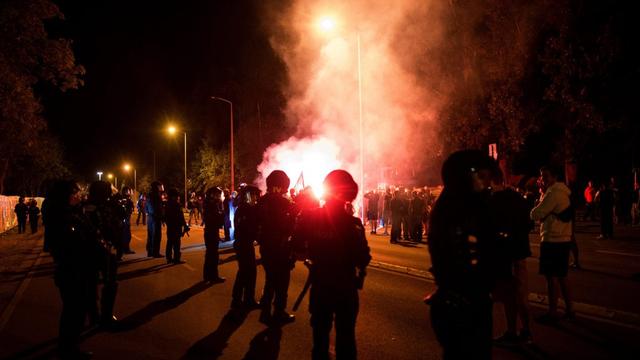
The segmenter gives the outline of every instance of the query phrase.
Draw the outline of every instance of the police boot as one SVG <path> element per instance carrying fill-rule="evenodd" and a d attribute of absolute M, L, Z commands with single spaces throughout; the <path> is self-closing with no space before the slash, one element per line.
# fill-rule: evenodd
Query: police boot
<path fill-rule="evenodd" d="M 118 320 L 113 314 L 118 284 L 110 284 L 103 287 L 101 302 L 101 319 L 100 326 L 110 330 L 114 329 L 117 325 Z"/>
<path fill-rule="evenodd" d="M 273 317 L 273 321 L 279 324 L 285 324 L 290 323 L 295 321 L 295 315 L 287 313 L 287 312 L 283 310 L 279 310 L 274 313 Z"/>

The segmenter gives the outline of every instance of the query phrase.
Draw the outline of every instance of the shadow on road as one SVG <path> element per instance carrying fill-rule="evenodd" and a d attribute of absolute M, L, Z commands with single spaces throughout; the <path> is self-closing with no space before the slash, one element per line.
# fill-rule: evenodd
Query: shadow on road
<path fill-rule="evenodd" d="M 157 264 L 147 268 L 138 269 L 118 274 L 118 281 L 126 280 L 138 277 L 144 276 L 155 273 L 163 269 L 174 265 L 172 264 L 161 263 L 163 264 Z"/>
<path fill-rule="evenodd" d="M 279 358 L 280 345 L 282 334 L 282 329 L 278 326 L 272 326 L 258 333 L 251 341 L 249 350 L 243 358 L 243 360 L 275 360 Z"/>
<path fill-rule="evenodd" d="M 211 284 L 203 282 L 199 282 L 184 290 L 176 294 L 163 299 L 152 302 L 141 309 L 121 320 L 114 332 L 122 332 L 132 330 L 150 321 L 156 316 L 175 308 L 184 303 L 192 297 L 209 288 Z"/>
<path fill-rule="evenodd" d="M 228 345 L 228 341 L 233 334 L 243 323 L 248 315 L 248 311 L 242 310 L 229 310 L 223 318 L 215 331 L 198 341 L 189 348 L 187 352 L 181 359 L 215 359 L 222 355 L 223 351 Z"/>

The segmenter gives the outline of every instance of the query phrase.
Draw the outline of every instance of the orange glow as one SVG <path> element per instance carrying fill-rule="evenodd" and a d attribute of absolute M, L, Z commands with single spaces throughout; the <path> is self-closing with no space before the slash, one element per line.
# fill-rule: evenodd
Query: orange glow
<path fill-rule="evenodd" d="M 130 172 L 131 168 L 130 164 L 126 163 L 128 164 L 124 164 L 123 167 L 123 169 L 128 172 L 129 170 Z"/>
<path fill-rule="evenodd" d="M 170 135 L 174 135 L 177 131 L 176 127 L 172 125 L 168 126 L 167 130 Z"/>
<path fill-rule="evenodd" d="M 336 23 L 333 17 L 325 16 L 321 18 L 320 18 L 318 22 L 318 26 L 321 32 L 325 32 L 325 33 L 333 31 L 336 26 Z"/>
<path fill-rule="evenodd" d="M 330 171 L 344 167 L 343 163 L 339 159 L 340 151 L 338 146 L 331 140 L 324 138 L 307 139 L 301 140 L 293 137 L 283 143 L 270 147 L 267 151 L 264 156 L 263 162 L 258 169 L 264 176 L 268 175 L 272 170 L 280 169 L 284 171 L 289 177 L 291 181 L 291 187 L 299 191 L 303 188 L 310 186 L 316 197 L 321 198 L 324 192 L 322 183 L 325 177 Z"/>

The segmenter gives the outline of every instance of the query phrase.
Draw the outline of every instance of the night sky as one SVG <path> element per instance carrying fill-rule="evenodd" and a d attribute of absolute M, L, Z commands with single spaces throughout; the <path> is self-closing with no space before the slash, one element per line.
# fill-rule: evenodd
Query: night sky
<path fill-rule="evenodd" d="M 188 132 L 189 157 L 193 155 L 204 136 L 212 138 L 216 147 L 227 146 L 229 110 L 227 104 L 210 101 L 211 94 L 237 100 L 242 85 L 248 83 L 256 61 L 273 66 L 269 72 L 283 72 L 260 25 L 258 4 L 250 1 L 225 2 L 219 1 L 59 1 L 58 4 L 65 15 L 65 21 L 50 25 L 53 36 L 57 35 L 72 39 L 77 62 L 86 68 L 85 87 L 65 93 L 53 92 L 43 94 L 45 114 L 51 129 L 63 143 L 72 172 L 91 180 L 97 170 L 118 172 L 124 160 L 132 162 L 138 168 L 138 175 L 152 172 L 153 151 L 157 152 L 159 167 L 163 164 L 173 170 L 182 168 L 182 135 L 173 140 L 163 131 L 170 120 Z"/>

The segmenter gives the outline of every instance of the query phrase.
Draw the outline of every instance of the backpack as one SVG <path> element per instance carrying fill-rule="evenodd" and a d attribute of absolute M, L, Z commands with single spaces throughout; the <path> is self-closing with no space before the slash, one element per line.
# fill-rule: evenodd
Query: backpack
<path fill-rule="evenodd" d="M 570 202 L 569 206 L 564 210 L 556 214 L 555 214 L 557 219 L 562 222 L 568 223 L 572 221 L 574 219 L 575 215 L 575 209 L 573 205 L 574 204 Z"/>

